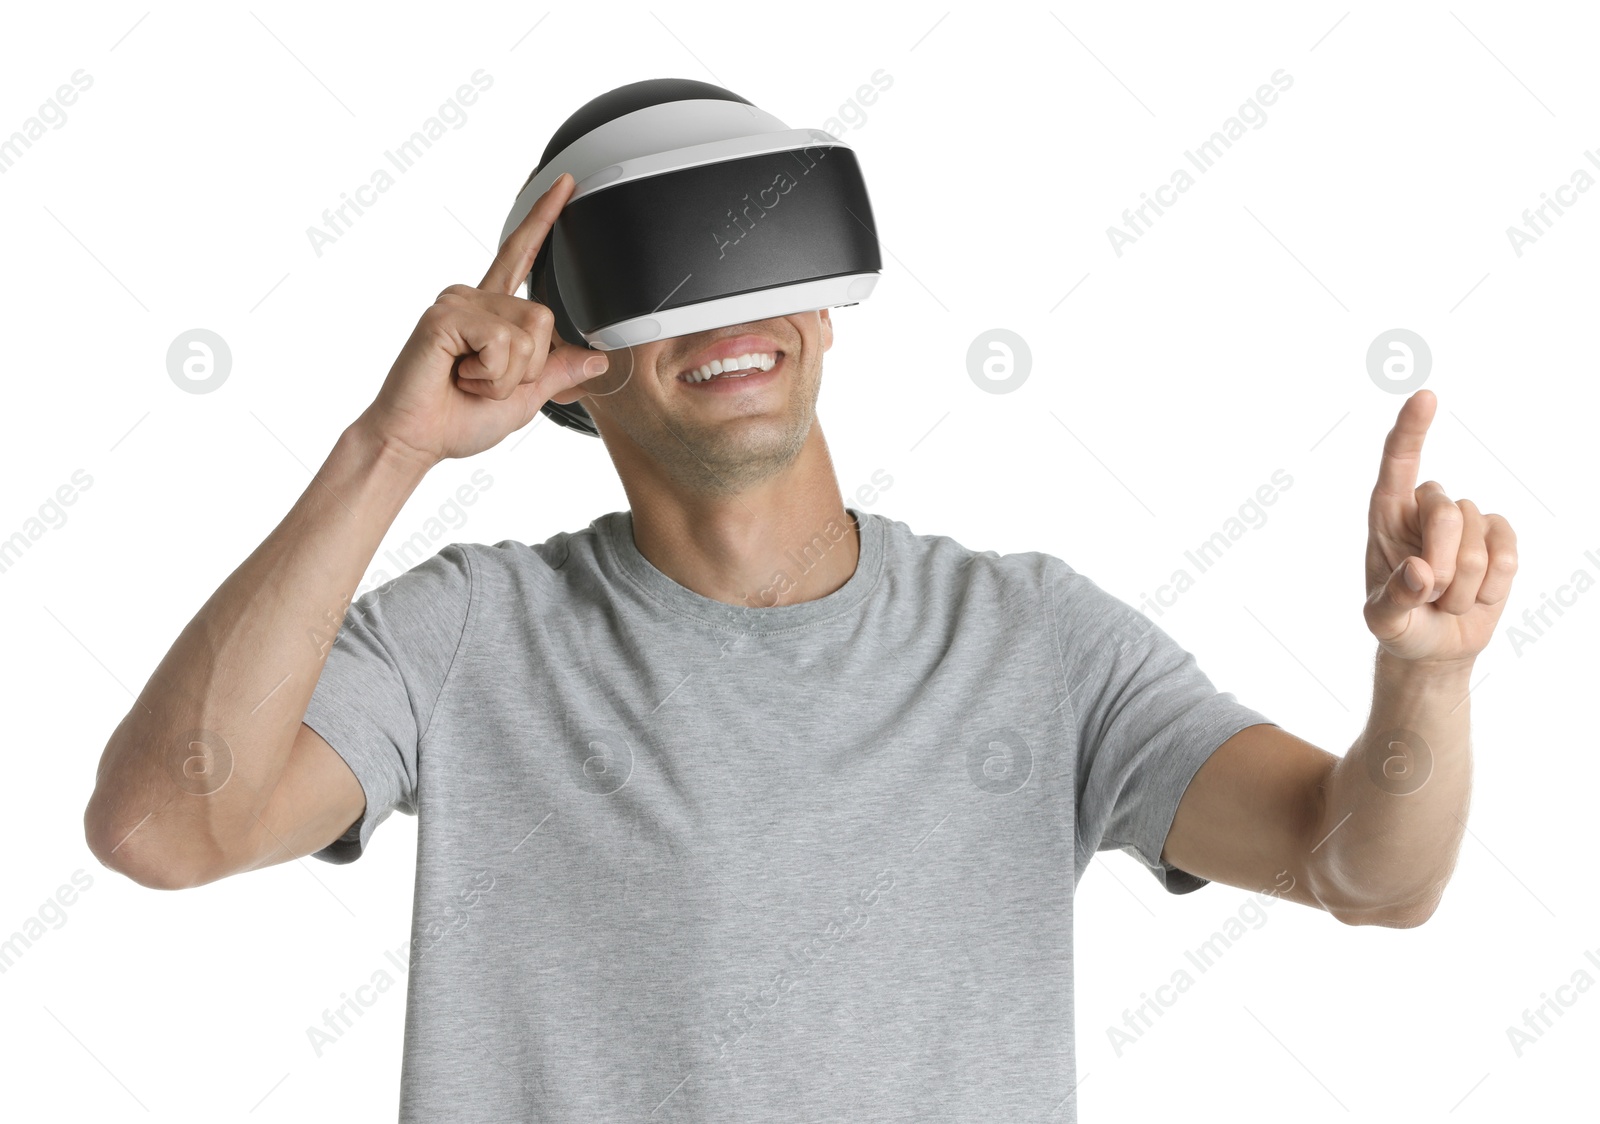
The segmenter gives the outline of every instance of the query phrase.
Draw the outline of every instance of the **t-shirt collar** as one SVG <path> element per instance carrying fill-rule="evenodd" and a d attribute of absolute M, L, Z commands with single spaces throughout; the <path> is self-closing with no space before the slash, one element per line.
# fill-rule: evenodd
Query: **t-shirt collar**
<path fill-rule="evenodd" d="M 610 559 L 645 596 L 670 610 L 701 621 L 761 633 L 782 631 L 814 624 L 856 608 L 876 585 L 882 567 L 884 530 L 880 516 L 845 505 L 859 527 L 860 550 L 856 568 L 843 585 L 823 597 L 807 601 L 769 605 L 735 605 L 708 598 L 676 582 L 645 558 L 634 543 L 631 511 L 610 512 L 593 521 Z M 824 546 L 831 551 L 844 543 L 852 531 L 842 516 L 819 527 L 807 556 L 797 547 L 773 575 L 769 600 L 782 600 L 786 587 L 817 562 L 817 550 Z"/>

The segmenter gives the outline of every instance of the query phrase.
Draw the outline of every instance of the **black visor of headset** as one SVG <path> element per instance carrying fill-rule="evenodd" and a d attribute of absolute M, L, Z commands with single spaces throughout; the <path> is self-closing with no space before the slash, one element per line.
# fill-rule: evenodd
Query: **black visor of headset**
<path fill-rule="evenodd" d="M 871 205 L 855 152 L 824 130 L 749 129 L 751 116 L 782 125 L 749 105 L 699 101 L 670 103 L 623 117 L 569 146 L 530 178 L 506 219 L 502 243 L 561 171 L 571 172 L 578 182 L 535 260 L 528 281 L 543 274 L 544 295 L 563 340 L 608 350 L 801 312 L 855 304 L 872 294 L 882 268 Z M 615 160 L 619 153 L 639 151 L 642 128 L 681 121 L 685 114 L 724 115 L 742 110 L 745 134 Z M 580 405 L 546 404 L 545 413 L 560 424 L 597 436 L 592 420 Z"/>

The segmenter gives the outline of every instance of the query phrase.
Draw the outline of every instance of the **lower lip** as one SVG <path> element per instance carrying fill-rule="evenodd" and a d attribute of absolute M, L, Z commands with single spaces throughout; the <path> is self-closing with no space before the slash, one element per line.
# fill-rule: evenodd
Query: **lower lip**
<path fill-rule="evenodd" d="M 773 366 L 765 371 L 754 371 L 741 377 L 731 378 L 714 377 L 700 382 L 688 382 L 680 378 L 677 381 L 689 389 L 704 392 L 736 393 L 742 390 L 757 388 L 766 385 L 775 379 L 783 367 L 785 356 L 779 353 Z"/>

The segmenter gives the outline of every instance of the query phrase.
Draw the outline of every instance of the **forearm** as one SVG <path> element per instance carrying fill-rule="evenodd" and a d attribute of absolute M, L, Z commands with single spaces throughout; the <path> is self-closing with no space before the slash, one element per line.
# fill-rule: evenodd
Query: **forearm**
<path fill-rule="evenodd" d="M 358 423 L 345 430 L 313 480 L 277 527 L 210 597 L 178 637 L 104 748 L 84 822 L 91 849 L 102 862 L 137 877 L 159 867 L 191 872 L 206 871 L 250 833 L 282 773 L 322 667 L 357 585 L 397 514 L 427 470 L 414 459 L 388 451 Z"/>
<path fill-rule="evenodd" d="M 1407 926 L 1421 923 L 1432 913 L 1453 870 L 1465 828 L 1470 798 L 1471 762 L 1469 720 L 1471 663 L 1434 664 L 1396 659 L 1380 649 L 1375 668 L 1373 705 L 1365 730 L 1331 772 L 1308 873 L 1313 892 L 1329 911 L 1345 923 Z"/>

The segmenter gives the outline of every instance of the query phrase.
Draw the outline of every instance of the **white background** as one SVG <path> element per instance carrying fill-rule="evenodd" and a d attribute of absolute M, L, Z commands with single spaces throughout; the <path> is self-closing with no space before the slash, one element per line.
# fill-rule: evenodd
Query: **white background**
<path fill-rule="evenodd" d="M 93 883 L 0 978 L 0 1114 L 102 1120 L 393 1119 L 406 999 L 398 986 L 318 1058 L 306 1032 L 409 937 L 416 820 L 392 816 L 362 862 L 340 868 L 309 859 L 171 894 L 141 888 L 93 860 L 80 822 L 102 747 L 181 628 L 292 505 L 340 432 L 367 405 L 417 317 L 446 284 L 480 281 L 510 203 L 560 120 L 593 95 L 642 77 L 685 76 L 723 84 L 795 127 L 824 126 L 881 67 L 893 81 L 845 132 L 867 176 L 886 262 L 878 292 L 836 318 L 818 410 L 846 496 L 881 468 L 894 479 L 871 509 L 983 551 L 1050 551 L 1136 605 L 1281 468 L 1294 478 L 1267 515 L 1158 620 L 1217 683 L 1303 738 L 1342 754 L 1365 724 L 1374 647 L 1360 615 L 1366 508 L 1384 438 L 1404 397 L 1374 385 L 1364 357 L 1378 333 L 1404 326 L 1430 343 L 1438 404 L 1421 476 L 1512 520 L 1522 563 L 1503 623 L 1474 673 L 1475 797 L 1458 869 L 1438 913 L 1418 930 L 1346 927 L 1309 908 L 1281 902 L 1120 1057 L 1105 1033 L 1250 897 L 1225 884 L 1171 897 L 1123 854 L 1101 855 L 1078 890 L 1077 1015 L 1081 1119 L 1507 1120 L 1583 1101 L 1600 1026 L 1600 996 L 1587 991 L 1519 1058 L 1506 1030 L 1600 952 L 1590 861 L 1596 737 L 1578 707 L 1593 690 L 1600 595 L 1589 591 L 1519 652 L 1507 628 L 1581 570 L 1600 574 L 1600 524 L 1591 497 L 1597 191 L 1589 191 L 1518 257 L 1505 232 L 1600 150 L 1594 18 L 1577 5 L 1119 7 L 979 4 L 895 12 L 865 5 L 463 5 L 27 6 L 4 16 L 0 136 L 10 134 L 81 67 L 94 83 L 0 178 L 0 295 L 6 348 L 0 538 L 18 530 L 80 468 L 93 483 L 0 579 L 8 781 L 0 837 L 0 939 L 23 925 L 77 869 Z M 470 462 L 442 463 L 412 497 L 386 545 L 417 532 L 477 467 L 494 483 L 440 541 L 539 541 L 627 505 L 602 444 L 541 420 Z M 305 233 L 481 67 L 494 84 L 398 183 L 318 257 Z M 1120 258 L 1106 234 L 1280 68 L 1294 85 Z M 1034 367 L 1015 393 L 985 394 L 966 373 L 968 344 L 995 326 L 1026 338 Z M 218 391 L 186 394 L 167 375 L 168 344 L 198 326 L 227 340 L 234 367 Z"/>

